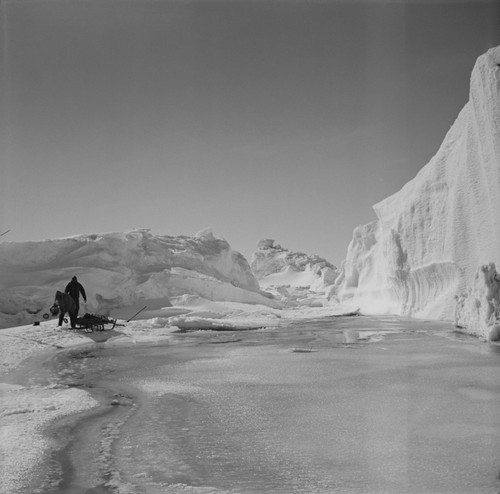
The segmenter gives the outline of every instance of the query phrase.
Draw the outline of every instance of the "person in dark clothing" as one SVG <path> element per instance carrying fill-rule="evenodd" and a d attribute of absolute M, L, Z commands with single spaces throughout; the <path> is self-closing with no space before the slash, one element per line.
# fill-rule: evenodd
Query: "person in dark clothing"
<path fill-rule="evenodd" d="M 76 324 L 75 308 L 76 306 L 74 300 L 70 294 L 57 291 L 55 297 L 54 306 L 57 306 L 59 309 L 59 320 L 58 327 L 61 327 L 66 313 L 69 313 L 72 328 L 74 328 Z"/>
<path fill-rule="evenodd" d="M 75 309 L 73 318 L 70 313 L 71 323 L 71 327 L 74 328 L 76 324 L 76 319 L 78 315 L 79 309 L 79 298 L 81 293 L 85 303 L 87 300 L 86 294 L 82 285 L 78 281 L 76 276 L 73 276 L 72 280 L 68 284 L 65 289 L 65 293 L 69 294 L 73 299 L 75 303 Z"/>

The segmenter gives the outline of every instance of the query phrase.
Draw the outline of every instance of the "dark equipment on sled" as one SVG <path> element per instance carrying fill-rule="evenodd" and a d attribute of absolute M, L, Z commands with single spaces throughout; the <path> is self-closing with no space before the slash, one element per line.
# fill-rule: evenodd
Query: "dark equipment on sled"
<path fill-rule="evenodd" d="M 76 325 L 78 329 L 83 329 L 89 332 L 96 331 L 105 331 L 105 324 L 112 324 L 112 328 L 113 330 L 116 324 L 116 320 L 110 319 L 108 317 L 101 315 L 85 313 L 82 317 L 78 317 L 76 320 Z"/>

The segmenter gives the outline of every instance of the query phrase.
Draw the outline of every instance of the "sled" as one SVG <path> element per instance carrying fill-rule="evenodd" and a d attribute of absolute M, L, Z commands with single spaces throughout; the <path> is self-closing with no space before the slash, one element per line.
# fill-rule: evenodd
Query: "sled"
<path fill-rule="evenodd" d="M 77 317 L 76 322 L 76 329 L 80 329 L 89 332 L 98 331 L 102 331 L 106 330 L 105 326 L 108 324 L 112 324 L 111 330 L 115 328 L 117 321 L 102 315 L 92 314 L 86 313 L 81 317 Z"/>

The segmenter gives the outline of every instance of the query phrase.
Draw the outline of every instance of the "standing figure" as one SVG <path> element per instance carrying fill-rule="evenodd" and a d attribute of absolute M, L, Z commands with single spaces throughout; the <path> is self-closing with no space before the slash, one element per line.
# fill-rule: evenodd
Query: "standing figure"
<path fill-rule="evenodd" d="M 74 319 L 72 317 L 71 322 L 71 327 L 74 328 L 76 324 L 76 319 L 78 315 L 79 309 L 79 297 L 81 293 L 85 303 L 87 300 L 85 291 L 83 287 L 78 281 L 76 276 L 73 276 L 72 280 L 68 284 L 65 289 L 65 293 L 70 295 L 75 302 L 75 306 Z M 69 317 L 71 318 L 71 313 Z"/>
<path fill-rule="evenodd" d="M 59 319 L 58 326 L 62 326 L 64 319 L 65 314 L 69 313 L 71 323 L 71 327 L 74 328 L 76 324 L 76 320 L 75 309 L 76 305 L 73 299 L 69 294 L 58 291 L 56 293 L 54 304 L 59 307 Z"/>

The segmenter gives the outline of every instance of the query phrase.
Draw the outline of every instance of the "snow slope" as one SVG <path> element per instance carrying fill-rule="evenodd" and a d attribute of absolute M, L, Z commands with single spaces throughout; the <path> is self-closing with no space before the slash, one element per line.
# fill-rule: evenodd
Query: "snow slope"
<path fill-rule="evenodd" d="M 337 284 L 340 300 L 352 300 L 365 311 L 372 313 L 393 313 L 437 319 L 453 319 L 471 333 L 486 337 L 499 312 L 495 308 L 498 301 L 498 284 L 495 267 L 500 261 L 500 47 L 496 47 L 479 57 L 472 72 L 470 87 L 470 98 L 447 134 L 438 152 L 420 172 L 398 192 L 374 206 L 378 220 L 355 229 L 343 268 L 343 273 Z"/>
<path fill-rule="evenodd" d="M 313 305 L 322 306 L 329 303 L 329 293 L 339 273 L 336 267 L 326 260 L 316 255 L 309 255 L 299 252 L 292 252 L 278 245 L 271 239 L 264 239 L 259 242 L 257 251 L 252 254 L 251 267 L 261 287 L 269 291 L 277 298 L 281 299 L 288 307 L 300 305 Z"/>
<path fill-rule="evenodd" d="M 225 239 L 217 238 L 208 230 L 201 232 L 194 237 L 182 236 L 156 236 L 144 229 L 125 233 L 108 233 L 96 235 L 83 235 L 67 238 L 37 242 L 0 243 L 0 327 L 19 325 L 41 320 L 42 314 L 47 312 L 53 302 L 56 290 L 62 290 L 75 274 L 86 290 L 89 303 L 81 310 L 108 314 L 128 308 L 128 314 L 132 315 L 134 309 L 148 305 L 148 311 L 170 306 L 172 299 L 188 294 L 198 295 L 205 299 L 263 304 L 276 307 L 280 305 L 261 292 L 246 260 L 240 253 L 233 251 Z"/>

